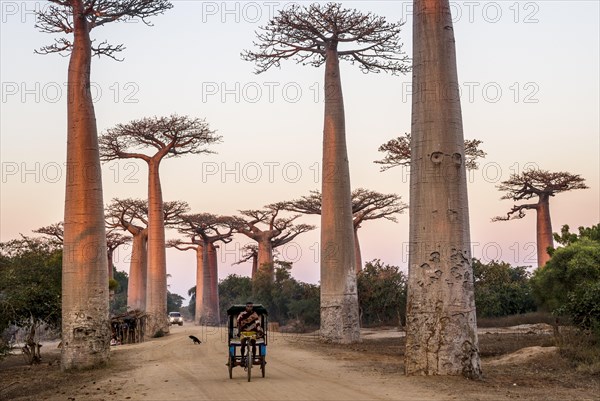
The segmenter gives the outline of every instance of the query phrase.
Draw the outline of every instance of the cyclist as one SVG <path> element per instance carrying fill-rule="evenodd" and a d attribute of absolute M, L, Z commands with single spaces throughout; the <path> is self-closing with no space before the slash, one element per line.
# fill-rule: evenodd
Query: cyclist
<path fill-rule="evenodd" d="M 255 334 L 257 339 L 264 335 L 264 331 L 260 323 L 260 317 L 253 309 L 253 302 L 247 302 L 245 310 L 237 317 L 238 334 L 241 338 L 241 355 L 242 365 L 245 366 L 245 346 L 248 338 L 245 336 L 241 336 L 242 332 Z M 256 339 L 252 337 L 251 342 L 253 355 L 256 355 Z"/>

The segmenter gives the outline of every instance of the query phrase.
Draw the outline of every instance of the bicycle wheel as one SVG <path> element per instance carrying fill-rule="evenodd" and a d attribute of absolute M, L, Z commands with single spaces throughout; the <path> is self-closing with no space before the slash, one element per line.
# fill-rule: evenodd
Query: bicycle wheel
<path fill-rule="evenodd" d="M 233 366 L 235 362 L 234 357 L 230 356 L 229 357 L 228 368 L 229 374 L 229 378 L 232 379 L 232 374 Z"/>
<path fill-rule="evenodd" d="M 261 369 L 263 379 L 265 376 L 266 366 L 265 355 L 261 356 Z"/>
<path fill-rule="evenodd" d="M 254 355 L 252 353 L 252 348 L 250 344 L 249 345 L 250 341 L 247 342 L 247 343 L 246 364 L 247 370 L 248 382 L 252 381 L 251 380 L 251 372 L 253 363 L 253 359 Z"/>

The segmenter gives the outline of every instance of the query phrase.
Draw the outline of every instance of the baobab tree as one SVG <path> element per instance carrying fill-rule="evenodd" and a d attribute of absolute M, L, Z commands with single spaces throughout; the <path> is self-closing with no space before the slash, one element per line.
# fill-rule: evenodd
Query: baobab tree
<path fill-rule="evenodd" d="M 127 301 L 128 309 L 145 311 L 148 276 L 147 271 L 147 263 L 148 215 L 148 202 L 140 199 L 120 199 L 116 198 L 106 207 L 106 223 L 109 230 L 120 229 L 129 232 L 132 236 L 132 250 L 130 260 Z M 163 210 L 164 215 L 163 220 L 166 227 L 173 227 L 179 224 L 181 215 L 189 211 L 189 205 L 183 201 L 169 201 L 164 203 Z"/>
<path fill-rule="evenodd" d="M 403 166 L 410 166 L 411 154 L 411 133 L 405 133 L 404 135 L 390 140 L 379 147 L 378 151 L 383 152 L 386 156 L 382 159 L 373 162 L 381 165 L 380 171 L 385 171 L 394 167 Z M 481 140 L 473 139 L 465 139 L 464 143 L 465 167 L 470 170 L 476 170 L 478 167 L 477 159 L 485 157 L 488 154 L 479 148 L 482 142 Z"/>
<path fill-rule="evenodd" d="M 358 237 L 358 230 L 365 221 L 370 220 L 374 220 L 383 218 L 397 223 L 396 215 L 404 212 L 408 206 L 401 201 L 401 197 L 395 194 L 384 194 L 374 191 L 361 188 L 352 191 L 352 207 L 353 219 L 356 272 L 362 271 L 362 259 L 360 245 Z M 321 214 L 321 195 L 319 191 L 311 191 L 310 195 L 285 203 L 286 210 L 307 214 Z"/>
<path fill-rule="evenodd" d="M 583 178 L 578 175 L 565 172 L 551 172 L 544 170 L 529 170 L 518 174 L 512 174 L 508 179 L 496 187 L 506 194 L 500 199 L 509 199 L 516 202 L 528 200 L 537 197 L 537 203 L 525 203 L 514 205 L 510 211 L 504 216 L 497 216 L 491 220 L 496 221 L 503 221 L 523 218 L 528 210 L 536 210 L 537 259 L 538 267 L 543 267 L 550 258 L 548 248 L 553 246 L 553 237 L 549 204 L 550 197 L 558 193 L 579 189 L 587 189 Z"/>
<path fill-rule="evenodd" d="M 64 224 L 62 221 L 60 222 L 39 228 L 32 232 L 46 235 L 50 244 L 62 247 L 64 242 Z"/>
<path fill-rule="evenodd" d="M 111 22 L 140 19 L 148 25 L 147 18 L 161 14 L 173 6 L 166 0 L 50 0 L 50 5 L 37 12 L 37 28 L 45 33 L 74 35 L 56 39 L 54 44 L 43 47 L 37 52 L 42 54 L 59 53 L 70 53 L 67 89 L 67 161 L 64 224 L 65 229 L 62 277 L 62 331 L 61 370 L 80 369 L 97 366 L 105 363 L 109 356 L 111 331 L 108 317 L 109 297 L 107 278 L 106 240 L 104 222 L 102 184 L 95 113 L 90 88 L 91 59 L 93 55 L 106 56 L 116 59 L 116 54 L 123 49 L 123 44 L 113 45 L 106 42 L 93 42 L 90 36 L 91 30 Z"/>
<path fill-rule="evenodd" d="M 245 244 L 241 249 L 242 255 L 241 259 L 231 265 L 238 265 L 250 260 L 252 261 L 251 276 L 253 279 L 258 271 L 258 246 L 255 244 Z"/>
<path fill-rule="evenodd" d="M 196 289 L 195 320 L 196 324 L 218 324 L 220 315 L 219 308 L 217 242 L 229 243 L 232 239 L 233 231 L 233 218 L 224 216 L 218 216 L 207 213 L 193 214 L 183 215 L 177 231 L 187 236 L 189 240 L 177 240 L 169 241 L 167 245 L 182 251 L 193 249 L 196 253 Z"/>
<path fill-rule="evenodd" d="M 108 264 L 109 280 L 114 278 L 114 253 L 119 246 L 126 244 L 131 242 L 132 237 L 123 235 L 117 232 L 113 231 L 107 231 L 107 252 Z"/>
<path fill-rule="evenodd" d="M 358 65 L 364 73 L 384 71 L 395 74 L 408 72 L 407 58 L 402 51 L 400 41 L 401 23 L 388 23 L 383 17 L 344 8 L 338 3 L 323 4 L 314 4 L 303 7 L 295 5 L 279 12 L 257 35 L 256 51 L 244 51 L 243 59 L 257 63 L 256 73 L 262 73 L 273 67 L 279 67 L 282 60 L 290 59 L 302 64 L 319 67 L 325 64 L 324 88 L 325 92 L 322 171 L 321 258 L 321 338 L 327 341 L 343 343 L 360 341 L 358 307 L 356 287 L 353 226 L 351 207 L 351 189 L 346 141 L 344 108 L 339 63 L 342 59 Z"/>
<path fill-rule="evenodd" d="M 205 147 L 221 140 L 210 128 L 204 120 L 184 116 L 172 115 L 168 117 L 155 117 L 132 121 L 127 124 L 119 124 L 102 135 L 100 139 L 100 153 L 103 161 L 132 158 L 144 160 L 148 165 L 148 283 L 146 299 L 146 310 L 149 315 L 147 333 L 153 335 L 159 331 L 168 332 L 166 304 L 167 296 L 165 239 L 163 202 L 159 171 L 160 163 L 164 158 L 177 157 L 187 154 L 205 154 L 214 153 Z M 149 147 L 155 152 L 151 154 L 142 153 Z"/>
<path fill-rule="evenodd" d="M 106 208 L 106 218 L 107 226 L 112 229 L 119 228 L 129 232 L 132 237 L 132 249 L 130 259 L 127 299 L 127 308 L 133 310 L 145 310 L 146 289 L 147 275 L 147 238 L 148 234 L 147 209 L 147 202 L 137 199 L 119 199 L 115 198 Z"/>
<path fill-rule="evenodd" d="M 412 137 L 410 153 L 410 182 L 409 265 L 405 367 L 407 375 L 463 375 L 474 378 L 480 377 L 481 373 L 478 345 L 472 268 L 471 263 L 469 222 L 463 130 L 456 63 L 455 44 L 449 0 L 413 0 L 413 88 L 417 89 L 412 99 Z M 431 96 L 432 91 L 438 95 Z"/>
<path fill-rule="evenodd" d="M 268 205 L 259 210 L 240 210 L 241 216 L 235 218 L 234 223 L 236 232 L 243 234 L 257 242 L 258 247 L 257 254 L 257 273 L 265 276 L 269 278 L 271 282 L 275 279 L 274 270 L 273 250 L 290 242 L 302 233 L 313 230 L 316 226 L 304 224 L 294 224 L 294 221 L 298 219 L 300 215 L 284 217 L 280 217 L 280 213 L 284 210 L 285 203 L 281 202 Z M 256 278 L 256 274 L 254 274 L 252 279 Z"/>

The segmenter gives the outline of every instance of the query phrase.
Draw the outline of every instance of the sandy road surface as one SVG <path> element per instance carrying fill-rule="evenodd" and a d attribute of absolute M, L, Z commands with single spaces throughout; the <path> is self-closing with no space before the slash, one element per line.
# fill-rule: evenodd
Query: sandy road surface
<path fill-rule="evenodd" d="M 57 400 L 228 400 L 414 400 L 448 400 L 456 397 L 442 395 L 431 390 L 411 383 L 407 378 L 400 376 L 391 380 L 375 373 L 364 374 L 344 365 L 343 361 L 331 360 L 317 353 L 289 346 L 294 340 L 293 335 L 270 333 L 265 379 L 260 376 L 260 369 L 255 369 L 256 375 L 250 383 L 241 367 L 233 368 L 233 379 L 229 379 L 226 364 L 227 348 L 225 331 L 221 329 L 204 328 L 188 325 L 181 327 L 173 327 L 169 336 L 139 344 L 114 347 L 111 357 L 111 365 L 121 372 L 116 375 L 102 377 L 87 385 L 68 389 L 60 394 L 55 391 L 42 394 L 40 399 Z M 191 333 L 203 341 L 202 345 L 194 345 L 188 337 Z"/>

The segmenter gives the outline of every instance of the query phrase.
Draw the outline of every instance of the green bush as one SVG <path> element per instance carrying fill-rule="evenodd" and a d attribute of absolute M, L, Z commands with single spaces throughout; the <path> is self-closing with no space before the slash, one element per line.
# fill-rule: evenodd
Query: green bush
<path fill-rule="evenodd" d="M 577 297 L 585 294 L 584 289 L 589 285 L 596 285 L 600 280 L 600 244 L 587 238 L 583 238 L 566 246 L 555 250 L 551 258 L 544 267 L 536 270 L 532 278 L 532 285 L 537 302 L 547 310 L 559 313 L 559 309 L 565 305 L 570 304 L 573 308 L 577 308 Z M 596 296 L 595 300 L 593 296 L 591 302 L 600 304 L 600 296 Z"/>
<path fill-rule="evenodd" d="M 478 259 L 473 259 L 473 266 L 475 301 L 478 318 L 485 318 L 506 316 L 520 314 L 535 311 L 536 307 L 529 281 L 529 274 L 524 266 L 512 267 L 509 263 L 492 261 L 484 265 Z"/>
<path fill-rule="evenodd" d="M 358 274 L 357 278 L 358 298 L 362 324 L 367 325 L 403 325 L 406 319 L 407 276 L 397 266 L 385 265 L 378 259 L 375 260 L 367 262 L 363 270 Z"/>

